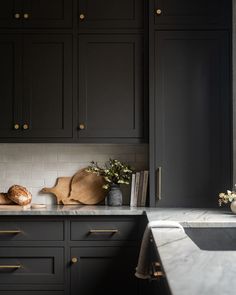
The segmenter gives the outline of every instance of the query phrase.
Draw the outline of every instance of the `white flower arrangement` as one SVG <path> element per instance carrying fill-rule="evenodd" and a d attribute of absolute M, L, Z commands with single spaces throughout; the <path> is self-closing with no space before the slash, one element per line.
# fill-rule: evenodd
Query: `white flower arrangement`
<path fill-rule="evenodd" d="M 232 191 L 228 190 L 227 191 L 226 193 L 220 193 L 219 196 L 218 203 L 219 201 L 219 206 L 222 206 L 222 204 L 226 204 L 230 202 L 230 203 L 235 200 L 236 200 L 236 191 Z"/>

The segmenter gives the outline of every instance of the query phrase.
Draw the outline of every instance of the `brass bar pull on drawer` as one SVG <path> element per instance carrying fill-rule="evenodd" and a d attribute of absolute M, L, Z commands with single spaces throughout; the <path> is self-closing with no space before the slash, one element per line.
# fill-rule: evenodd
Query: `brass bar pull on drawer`
<path fill-rule="evenodd" d="M 161 200 L 162 196 L 162 167 L 158 167 L 157 172 L 157 192 L 158 192 L 157 196 L 157 200 Z"/>
<path fill-rule="evenodd" d="M 3 234 L 18 234 L 22 232 L 19 230 L 0 230 L 0 235 Z"/>
<path fill-rule="evenodd" d="M 18 269 L 23 267 L 20 265 L 0 265 L 0 269 Z"/>
<path fill-rule="evenodd" d="M 90 232 L 88 233 L 93 234 L 98 234 L 96 233 L 101 234 L 113 234 L 118 233 L 118 230 L 116 229 L 94 229 L 94 230 L 92 229 L 88 231 Z"/>

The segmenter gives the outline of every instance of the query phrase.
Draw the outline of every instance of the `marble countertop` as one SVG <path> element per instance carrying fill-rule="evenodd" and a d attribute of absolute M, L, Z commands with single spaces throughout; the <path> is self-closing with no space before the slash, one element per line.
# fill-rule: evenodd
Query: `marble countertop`
<path fill-rule="evenodd" d="M 212 251 L 200 249 L 184 232 L 177 228 L 153 228 L 152 231 L 153 236 L 170 289 L 173 295 L 233 295 L 236 291 L 236 251 Z M 147 215 L 148 221 L 161 220 L 166 220 L 179 222 L 184 228 L 199 227 L 236 227 L 236 216 L 229 211 L 222 208 L 218 209 L 190 209 L 168 208 L 132 208 L 123 206 L 119 207 L 95 206 L 79 206 L 75 205 L 59 206 L 55 205 L 42 209 L 21 209 L 13 210 L 0 208 L 0 215 L 43 216 L 105 215 L 119 215 L 123 216 L 140 215 Z"/>
<path fill-rule="evenodd" d="M 46 208 L 36 209 L 27 208 L 23 209 L 22 207 L 16 207 L 15 205 L 13 210 L 8 205 L 5 209 L 2 205 L 0 208 L 0 216 L 2 215 L 17 216 L 15 215 L 26 216 L 68 216 L 91 215 L 144 215 L 146 208 L 136 207 L 130 208 L 132 207 L 126 206 L 115 207 L 107 206 L 97 206 L 75 205 L 47 205 Z"/>
<path fill-rule="evenodd" d="M 232 295 L 236 293 L 236 251 L 201 250 L 181 229 L 175 228 L 153 228 L 152 233 L 164 270 L 172 295 Z M 236 216 L 229 211 L 222 209 L 213 210 L 193 209 L 160 209 L 156 211 L 147 210 L 148 221 L 159 220 L 166 220 L 177 221 L 185 228 L 213 227 L 222 228 L 235 227 L 235 240 L 236 238 Z"/>

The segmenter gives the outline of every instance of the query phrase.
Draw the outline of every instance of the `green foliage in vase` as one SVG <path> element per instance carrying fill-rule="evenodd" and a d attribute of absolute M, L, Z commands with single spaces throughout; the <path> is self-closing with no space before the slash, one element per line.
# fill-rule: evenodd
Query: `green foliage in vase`
<path fill-rule="evenodd" d="M 102 188 L 109 190 L 112 184 L 118 184 L 116 185 L 124 184 L 128 185 L 130 182 L 131 177 L 133 170 L 130 166 L 126 164 L 115 159 L 110 159 L 109 162 L 104 165 L 104 167 L 100 167 L 96 162 L 92 161 L 90 166 L 85 170 L 88 172 L 95 173 L 99 176 L 103 176 L 106 182 L 106 184 L 102 186 L 104 187 Z"/>

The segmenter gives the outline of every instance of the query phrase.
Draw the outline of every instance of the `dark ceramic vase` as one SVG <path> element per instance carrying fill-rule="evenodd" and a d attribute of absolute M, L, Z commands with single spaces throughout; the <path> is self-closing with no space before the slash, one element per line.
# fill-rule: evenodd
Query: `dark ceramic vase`
<path fill-rule="evenodd" d="M 110 206 L 122 206 L 122 201 L 123 197 L 122 196 L 122 192 L 119 185 L 115 184 L 112 184 L 109 192 L 107 198 L 109 207 Z"/>

